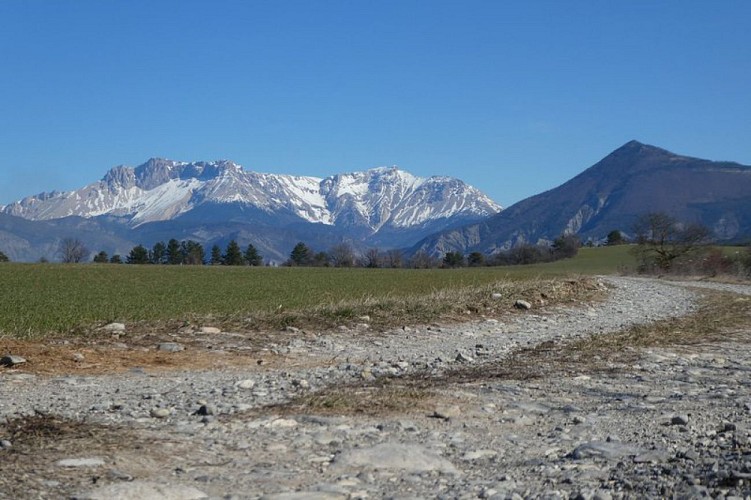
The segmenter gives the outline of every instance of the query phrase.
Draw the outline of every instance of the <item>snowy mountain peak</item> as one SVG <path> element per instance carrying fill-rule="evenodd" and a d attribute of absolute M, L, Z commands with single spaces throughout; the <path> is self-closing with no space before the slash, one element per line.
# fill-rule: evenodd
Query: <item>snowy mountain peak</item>
<path fill-rule="evenodd" d="M 372 235 L 387 226 L 395 229 L 421 226 L 436 221 L 477 219 L 497 213 L 502 208 L 479 191 L 457 179 L 445 177 L 422 178 L 395 167 L 377 167 L 364 171 L 339 174 L 324 178 L 259 173 L 248 171 L 230 160 L 188 163 L 161 158 L 152 158 L 138 167 L 118 166 L 108 171 L 101 180 L 75 191 L 59 193 L 44 193 L 26 198 L 2 208 L 2 212 L 34 220 L 48 220 L 70 216 L 93 217 L 106 215 L 118 217 L 133 228 L 151 222 L 171 220 L 202 207 L 202 214 L 211 213 L 211 207 L 231 204 L 254 209 L 273 217 L 340 227 L 356 227 Z"/>

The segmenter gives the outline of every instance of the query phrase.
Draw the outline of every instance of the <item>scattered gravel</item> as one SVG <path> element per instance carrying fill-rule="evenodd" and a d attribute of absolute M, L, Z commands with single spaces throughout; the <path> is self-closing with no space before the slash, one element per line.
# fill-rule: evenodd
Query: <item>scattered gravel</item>
<path fill-rule="evenodd" d="M 611 288 L 607 301 L 579 307 L 520 310 L 506 319 L 397 329 L 383 334 L 361 327 L 357 333 L 337 331 L 319 335 L 300 335 L 279 350 L 290 361 L 286 367 L 151 374 L 139 369 L 118 375 L 42 377 L 7 370 L 0 372 L 0 419 L 43 412 L 107 429 L 127 429 L 123 446 L 106 447 L 94 438 L 38 452 L 35 479 L 12 485 L 26 497 L 108 498 L 116 491 L 125 498 L 147 490 L 153 498 L 579 498 L 751 496 L 751 353 L 730 343 L 680 349 L 653 349 L 643 352 L 638 364 L 603 374 L 581 374 L 534 380 L 490 380 L 436 388 L 436 411 L 415 410 L 389 416 L 276 414 L 267 407 L 316 390 L 375 379 L 416 374 L 438 375 L 456 367 L 497 363 L 520 348 L 615 332 L 633 325 L 689 314 L 695 309 L 697 293 L 683 284 L 646 279 L 608 277 L 601 280 Z M 17 477 L 4 470 L 3 454 L 13 453 L 17 446 L 0 433 L 0 491 L 0 497 L 10 490 L 3 483 Z M 715 288 L 751 295 L 749 286 L 700 283 Z M 162 344 L 158 348 L 168 355 L 183 346 Z"/>

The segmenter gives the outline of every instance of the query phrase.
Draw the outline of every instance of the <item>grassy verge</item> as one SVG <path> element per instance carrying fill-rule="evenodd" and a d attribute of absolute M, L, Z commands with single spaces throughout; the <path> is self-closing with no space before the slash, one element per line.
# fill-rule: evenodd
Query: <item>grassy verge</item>
<path fill-rule="evenodd" d="M 417 410 L 428 410 L 433 394 L 428 384 L 416 384 L 414 380 L 410 380 L 405 383 L 400 383 L 399 379 L 384 378 L 373 382 L 334 388 L 329 388 L 310 394 L 302 396 L 289 403 L 273 407 L 272 411 L 284 414 L 290 414 L 311 413 L 321 415 L 385 415 Z"/>
<path fill-rule="evenodd" d="M 90 265 L 68 266 L 60 265 L 0 264 L 0 335 L 15 338 L 39 338 L 53 334 L 83 334 L 112 321 L 126 322 L 134 330 L 172 330 L 186 323 L 219 326 L 247 331 L 288 325 L 326 327 L 356 321 L 359 316 L 369 315 L 374 325 L 424 322 L 472 311 L 492 314 L 498 307 L 508 307 L 511 298 L 540 299 L 543 292 L 552 301 L 566 301 L 577 292 L 568 285 L 536 277 L 542 272 L 532 269 L 481 268 L 448 270 L 325 269 L 195 267 Z M 491 293 L 501 293 L 504 300 L 489 302 Z"/>

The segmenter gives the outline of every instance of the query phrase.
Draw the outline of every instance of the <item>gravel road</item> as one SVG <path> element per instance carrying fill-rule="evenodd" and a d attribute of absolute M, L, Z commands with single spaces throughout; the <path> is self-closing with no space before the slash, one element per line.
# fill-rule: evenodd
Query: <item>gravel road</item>
<path fill-rule="evenodd" d="M 361 331 L 300 335 L 273 348 L 283 362 L 229 370 L 152 373 L 137 369 L 117 375 L 44 377 L 7 369 L 0 372 L 0 419 L 41 413 L 58 420 L 34 447 L 0 436 L 0 498 L 138 498 L 161 499 L 220 498 L 330 499 L 383 498 L 542 498 L 748 497 L 751 493 L 751 446 L 748 439 L 751 416 L 751 354 L 741 339 L 701 346 L 642 350 L 636 363 L 594 373 L 569 365 L 565 374 L 520 380 L 505 378 L 441 384 L 439 377 L 456 368 L 497 366 L 521 349 L 621 331 L 629 326 L 691 314 L 701 292 L 682 283 L 637 278 L 601 277 L 610 294 L 605 301 L 579 307 L 529 310 L 504 319 L 400 329 L 384 333 Z M 429 400 L 395 413 L 297 413 L 274 406 L 306 394 L 391 377 L 415 377 L 437 377 Z M 702 286 L 751 296 L 751 286 L 698 283 Z"/>

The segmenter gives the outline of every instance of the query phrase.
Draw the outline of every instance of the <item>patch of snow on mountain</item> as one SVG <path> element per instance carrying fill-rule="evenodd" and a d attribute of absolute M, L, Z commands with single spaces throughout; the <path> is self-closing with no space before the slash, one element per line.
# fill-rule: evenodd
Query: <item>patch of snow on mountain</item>
<path fill-rule="evenodd" d="M 364 182 L 362 176 L 355 174 L 344 174 L 339 176 L 338 177 L 338 182 L 336 186 L 336 192 L 338 196 L 344 196 L 349 195 L 357 199 L 365 195 L 368 191 L 368 184 Z"/>
<path fill-rule="evenodd" d="M 312 177 L 280 175 L 276 178 L 283 186 L 288 195 L 289 202 L 298 216 L 310 222 L 331 225 L 333 221 L 320 187 L 321 179 Z"/>
<path fill-rule="evenodd" d="M 181 180 L 173 179 L 147 192 L 128 208 L 136 212 L 131 222 L 137 225 L 148 222 L 171 219 L 191 209 L 190 200 L 194 191 L 200 188 L 204 183 L 196 179 Z"/>

